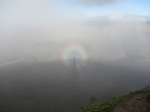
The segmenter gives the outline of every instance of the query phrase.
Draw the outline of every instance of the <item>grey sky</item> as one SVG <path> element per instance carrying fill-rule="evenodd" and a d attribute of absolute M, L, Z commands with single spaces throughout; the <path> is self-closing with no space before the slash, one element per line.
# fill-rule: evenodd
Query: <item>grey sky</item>
<path fill-rule="evenodd" d="M 94 17 L 90 17 L 86 18 L 84 11 L 83 12 L 84 7 L 70 6 L 76 9 L 73 9 L 69 7 L 65 7 L 66 5 L 59 4 L 55 1 L 51 1 L 45 0 L 44 1 L 28 0 L 19 1 L 13 0 L 12 1 L 8 0 L 1 0 L 2 5 L 0 13 L 2 15 L 0 19 L 0 63 L 4 63 L 12 60 L 16 60 L 21 58 L 34 57 L 38 58 L 40 60 L 51 60 L 58 59 L 62 58 L 62 53 L 66 46 L 74 43 L 79 44 L 85 49 L 87 54 L 89 58 L 95 58 L 103 60 L 111 60 L 134 54 L 142 55 L 146 58 L 150 58 L 149 32 L 150 34 L 149 26 L 146 22 L 146 15 L 122 15 L 111 15 L 105 14 Z M 95 3 L 100 4 L 110 3 L 120 1 L 118 0 L 104 0 L 100 1 L 96 0 L 92 1 L 88 0 L 86 4 L 91 4 Z M 79 2 L 85 2 L 84 0 L 80 0 Z M 76 19 L 76 17 L 79 18 L 81 19 Z M 68 15 L 72 15 L 71 17 Z"/>
<path fill-rule="evenodd" d="M 104 5 L 117 2 L 119 1 L 123 1 L 121 0 L 77 0 L 78 2 L 86 5 Z"/>

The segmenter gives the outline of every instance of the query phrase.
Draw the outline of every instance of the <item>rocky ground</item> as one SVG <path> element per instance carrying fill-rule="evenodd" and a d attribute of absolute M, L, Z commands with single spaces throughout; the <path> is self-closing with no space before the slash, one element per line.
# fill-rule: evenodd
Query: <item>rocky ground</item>
<path fill-rule="evenodd" d="M 130 93 L 126 95 L 114 97 L 111 99 L 107 100 L 103 102 L 99 102 L 91 105 L 82 109 L 76 112 L 150 112 L 150 86 L 145 87 L 144 89 L 135 91 Z"/>
<path fill-rule="evenodd" d="M 119 106 L 113 111 L 115 112 L 150 112 L 150 104 L 147 99 L 148 95 L 150 95 L 150 93 L 140 93 L 138 94 L 137 94 L 132 98 L 130 100 Z"/>

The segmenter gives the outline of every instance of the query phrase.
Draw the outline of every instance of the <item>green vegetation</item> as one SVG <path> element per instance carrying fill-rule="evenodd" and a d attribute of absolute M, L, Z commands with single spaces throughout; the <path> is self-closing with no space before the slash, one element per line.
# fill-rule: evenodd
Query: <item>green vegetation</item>
<path fill-rule="evenodd" d="M 118 105 L 122 104 L 126 101 L 133 97 L 135 94 L 140 93 L 150 92 L 150 86 L 148 86 L 144 88 L 144 89 L 132 92 L 126 95 L 122 96 L 115 97 L 111 99 L 104 102 L 100 102 L 87 107 L 82 109 L 82 110 L 76 112 L 113 112 L 113 109 Z M 150 96 L 150 94 L 148 97 L 149 100 Z"/>

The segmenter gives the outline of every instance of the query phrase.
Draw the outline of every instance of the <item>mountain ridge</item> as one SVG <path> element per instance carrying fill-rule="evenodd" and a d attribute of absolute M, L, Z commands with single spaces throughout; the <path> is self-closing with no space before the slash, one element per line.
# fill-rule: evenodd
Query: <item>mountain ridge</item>
<path fill-rule="evenodd" d="M 121 96 L 114 97 L 111 99 L 107 100 L 103 102 L 99 102 L 84 108 L 81 108 L 83 109 L 75 112 L 150 112 L 150 86 L 145 87 L 144 89 L 135 91 L 134 92 L 130 92 L 129 94 Z"/>
<path fill-rule="evenodd" d="M 33 62 L 28 62 L 22 63 L 24 62 L 4 66 L 0 68 L 0 107 L 0 111 L 5 112 L 13 111 L 18 112 L 34 112 L 32 111 L 41 112 L 50 112 L 48 111 L 55 112 L 69 112 L 80 108 L 89 104 L 90 97 L 94 97 L 100 101 L 103 101 L 111 98 L 115 96 L 122 95 L 134 90 L 140 89 L 149 84 L 149 80 L 150 78 L 149 73 L 145 73 L 145 72 L 123 66 L 117 66 L 102 62 L 88 61 L 85 65 L 80 68 L 76 68 L 76 63 L 70 63 L 71 65 L 64 64 L 61 60 L 56 60 L 58 61 L 44 62 L 35 61 Z M 136 78 L 135 76 L 136 73 Z"/>

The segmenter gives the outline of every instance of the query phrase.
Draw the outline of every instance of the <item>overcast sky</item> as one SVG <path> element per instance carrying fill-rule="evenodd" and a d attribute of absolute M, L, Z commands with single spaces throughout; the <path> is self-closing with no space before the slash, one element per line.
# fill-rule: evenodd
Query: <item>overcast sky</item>
<path fill-rule="evenodd" d="M 48 60 L 60 58 L 64 58 L 68 57 L 69 53 L 75 52 L 82 58 L 82 57 L 106 59 L 106 60 L 119 58 L 125 56 L 129 54 L 136 54 L 141 55 L 147 58 L 150 56 L 149 36 L 150 30 L 146 23 L 149 20 L 150 10 L 149 6 L 150 2 L 149 0 L 0 0 L 0 59 L 0 63 L 4 63 L 25 57 L 35 57 L 41 60 Z"/>
<path fill-rule="evenodd" d="M 116 17 L 116 20 L 118 16 L 128 15 L 132 15 L 147 16 L 150 14 L 150 10 L 149 6 L 150 2 L 149 0 L 20 0 L 22 1 L 14 0 L 0 0 L 1 7 L 0 12 L 1 17 L 0 22 L 1 26 L 16 24 L 47 24 L 52 20 L 58 18 L 60 21 L 60 17 L 62 19 L 78 19 L 78 20 L 97 16 L 102 15 L 110 15 Z"/>

